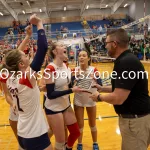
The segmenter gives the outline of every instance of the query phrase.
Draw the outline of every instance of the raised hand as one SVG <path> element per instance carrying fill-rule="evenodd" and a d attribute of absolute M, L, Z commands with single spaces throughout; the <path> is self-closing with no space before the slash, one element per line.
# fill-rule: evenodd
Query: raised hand
<path fill-rule="evenodd" d="M 39 17 L 38 18 L 36 14 L 33 14 L 30 18 L 30 23 L 37 26 L 39 23 L 39 22 L 43 22 L 42 21 Z"/>
<path fill-rule="evenodd" d="M 30 36 L 32 35 L 32 25 L 28 25 L 25 29 L 27 35 Z"/>

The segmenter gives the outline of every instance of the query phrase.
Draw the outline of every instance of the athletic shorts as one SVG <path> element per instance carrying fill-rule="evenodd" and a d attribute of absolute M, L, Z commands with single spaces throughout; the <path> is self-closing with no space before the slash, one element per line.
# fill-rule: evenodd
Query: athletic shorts
<path fill-rule="evenodd" d="M 70 104 L 67 108 L 61 111 L 53 111 L 49 109 L 48 110 L 45 106 L 45 111 L 46 115 L 51 115 L 65 112 L 70 106 Z"/>
<path fill-rule="evenodd" d="M 25 138 L 18 136 L 18 140 L 21 147 L 26 150 L 43 150 L 47 148 L 51 143 L 48 136 L 48 133 L 46 133 L 38 137 L 32 138 Z"/>

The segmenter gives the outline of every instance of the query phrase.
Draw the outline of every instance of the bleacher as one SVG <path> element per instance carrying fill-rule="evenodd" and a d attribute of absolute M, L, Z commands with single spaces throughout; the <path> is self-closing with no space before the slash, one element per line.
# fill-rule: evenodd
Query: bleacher
<path fill-rule="evenodd" d="M 78 33 L 76 34 L 80 33 L 79 34 L 81 33 L 82 36 L 89 36 L 88 32 L 91 33 L 91 31 L 89 31 L 85 32 L 85 30 L 82 25 L 81 22 L 65 22 L 63 23 L 52 23 L 51 26 L 51 30 L 48 31 L 47 34 L 51 38 L 55 38 L 55 40 L 58 35 L 62 37 L 63 37 L 63 34 L 67 34 L 67 37 L 73 37 L 73 33 Z M 88 23 L 91 29 L 93 25 L 97 25 L 98 28 L 101 25 L 104 29 L 104 24 L 110 24 L 110 21 L 108 20 L 96 20 L 92 21 L 88 21 Z M 6 28 L 0 28 L 0 40 L 4 37 L 9 28 L 13 28 L 12 27 L 8 27 Z M 68 32 L 64 32 L 60 31 L 60 27 L 62 26 L 68 28 Z M 35 33 L 36 35 L 37 30 L 35 26 L 33 26 L 33 34 Z M 18 35 L 18 31 L 14 30 L 16 31 L 13 31 L 15 36 Z M 122 20 L 124 21 L 122 22 L 127 23 L 127 20 L 125 19 Z M 96 33 L 94 32 L 96 30 L 92 30 L 92 33 Z M 33 38 L 37 38 L 35 34 L 33 37 Z M 26 27 L 24 26 L 23 26 L 24 28 Z M 56 31 L 57 29 L 57 33 Z M 97 33 L 99 32 L 95 32 Z M 51 32 L 51 36 L 50 34 Z"/>

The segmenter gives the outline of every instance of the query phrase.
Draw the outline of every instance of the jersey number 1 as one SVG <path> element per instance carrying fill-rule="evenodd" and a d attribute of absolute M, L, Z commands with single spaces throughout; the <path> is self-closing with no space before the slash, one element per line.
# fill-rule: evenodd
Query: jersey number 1
<path fill-rule="evenodd" d="M 16 96 L 17 102 L 18 110 L 23 112 L 22 108 L 20 108 L 19 99 L 17 95 Z"/>

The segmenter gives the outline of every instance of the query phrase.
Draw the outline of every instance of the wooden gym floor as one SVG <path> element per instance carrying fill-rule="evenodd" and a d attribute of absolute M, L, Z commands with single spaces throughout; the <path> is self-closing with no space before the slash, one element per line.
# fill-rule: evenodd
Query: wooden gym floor
<path fill-rule="evenodd" d="M 118 118 L 114 110 L 112 105 L 103 102 L 101 103 L 97 103 L 97 118 L 98 138 L 98 143 L 100 147 L 100 150 L 120 150 L 121 148 L 121 138 L 118 126 Z M 17 142 L 13 133 L 9 125 L 8 119 L 9 113 L 9 106 L 6 102 L 4 98 L 5 97 L 0 97 L 0 150 L 17 150 L 18 147 Z M 92 150 L 92 139 L 90 134 L 90 130 L 88 126 L 88 122 L 86 112 L 85 114 L 85 124 L 83 140 L 83 146 L 84 150 Z M 97 67 L 100 72 L 103 71 L 107 71 L 111 72 L 113 68 L 113 63 L 102 63 L 98 64 L 92 64 L 92 65 Z M 147 72 L 148 70 L 149 76 L 149 92 L 150 90 L 150 63 L 144 62 L 143 63 Z M 54 146 L 54 137 L 52 137 L 51 141 Z M 41 93 L 41 104 L 42 102 L 42 97 L 43 93 Z M 76 149 L 76 145 L 75 143 L 74 150 Z M 73 94 L 72 93 L 71 98 L 72 99 L 73 98 Z M 70 66 L 71 68 L 74 66 Z"/>

